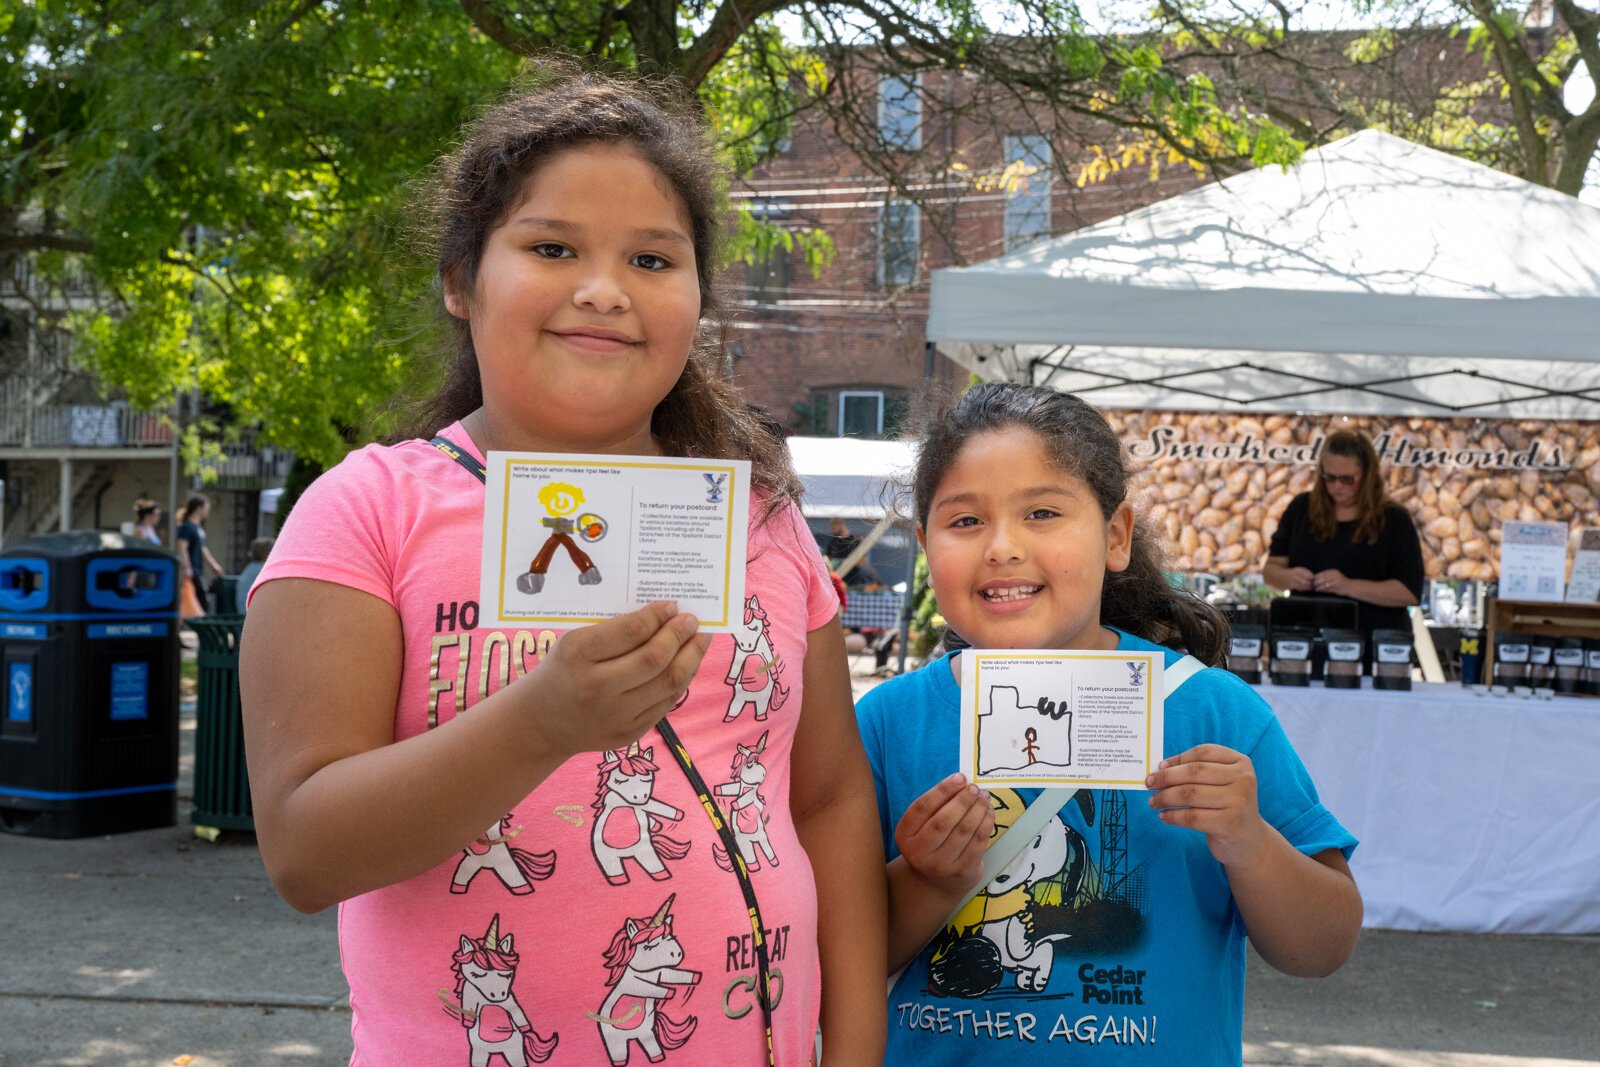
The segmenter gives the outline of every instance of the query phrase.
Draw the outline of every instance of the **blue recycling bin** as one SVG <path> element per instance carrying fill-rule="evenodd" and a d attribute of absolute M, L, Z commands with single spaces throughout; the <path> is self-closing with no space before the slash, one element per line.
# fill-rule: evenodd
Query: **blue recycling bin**
<path fill-rule="evenodd" d="M 0 723 L 0 831 L 52 838 L 70 838 L 175 825 L 178 758 L 178 578 L 176 557 L 159 548 L 97 531 L 70 531 L 26 540 L 0 553 L 0 656 L 6 687 Z"/>

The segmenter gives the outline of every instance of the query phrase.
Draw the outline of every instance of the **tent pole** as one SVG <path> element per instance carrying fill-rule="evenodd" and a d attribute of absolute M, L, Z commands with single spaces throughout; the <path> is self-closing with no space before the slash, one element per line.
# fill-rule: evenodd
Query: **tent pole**
<path fill-rule="evenodd" d="M 834 572 L 842 578 L 855 568 L 893 523 L 895 518 L 894 513 L 890 510 L 840 563 Z"/>
<path fill-rule="evenodd" d="M 910 623 L 916 607 L 915 598 L 915 572 L 919 549 L 913 531 L 906 572 L 906 593 L 903 603 L 898 635 L 897 674 L 905 674 L 909 642 Z M 931 340 L 924 340 L 924 383 L 931 383 L 934 377 L 936 358 L 936 344 Z"/>
<path fill-rule="evenodd" d="M 901 616 L 899 624 L 898 639 L 897 674 L 905 674 L 908 649 L 910 624 L 915 607 L 915 577 L 916 563 L 919 553 L 919 547 L 913 534 L 911 541 L 906 576 L 906 593 L 903 599 Z"/>

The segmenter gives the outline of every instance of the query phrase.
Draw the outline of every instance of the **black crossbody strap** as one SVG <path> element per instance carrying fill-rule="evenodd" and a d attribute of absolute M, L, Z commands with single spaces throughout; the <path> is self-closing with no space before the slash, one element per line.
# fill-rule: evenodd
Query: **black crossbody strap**
<path fill-rule="evenodd" d="M 486 482 L 486 467 L 476 461 L 470 454 L 442 435 L 436 435 L 429 443 L 434 447 L 460 464 L 476 477 L 481 482 Z"/>
<path fill-rule="evenodd" d="M 752 928 L 753 945 L 757 960 L 757 999 L 763 1011 L 768 1065 L 775 1064 L 775 1050 L 772 1032 L 772 1002 L 770 988 L 770 963 L 766 934 L 752 880 L 731 829 L 713 798 L 711 792 L 674 728 L 663 717 L 656 728 L 691 786 L 719 837 L 739 884 Z M 448 438 L 437 434 L 431 441 L 431 445 L 460 464 L 482 482 L 486 482 L 486 468 Z"/>

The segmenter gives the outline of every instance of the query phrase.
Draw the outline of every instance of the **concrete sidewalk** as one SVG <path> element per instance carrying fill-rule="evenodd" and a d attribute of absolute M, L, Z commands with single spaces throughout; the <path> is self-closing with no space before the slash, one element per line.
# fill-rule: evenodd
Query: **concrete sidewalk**
<path fill-rule="evenodd" d="M 215 845 L 196 839 L 187 823 L 193 719 L 186 715 L 179 827 L 71 841 L 54 841 L 0 834 L 0 1063 L 8 1067 L 155 1067 L 171 1064 L 205 1067 L 344 1064 L 350 1053 L 349 1018 L 337 951 L 334 912 L 301 916 L 279 900 L 267 882 L 251 835 L 227 835 Z M 1331 979 L 1313 982 L 1285 978 L 1252 957 L 1246 1009 L 1246 1063 L 1340 1067 L 1569 1067 L 1600 1064 L 1600 939 L 1422 935 L 1375 931 L 1365 934 L 1354 961 Z"/>

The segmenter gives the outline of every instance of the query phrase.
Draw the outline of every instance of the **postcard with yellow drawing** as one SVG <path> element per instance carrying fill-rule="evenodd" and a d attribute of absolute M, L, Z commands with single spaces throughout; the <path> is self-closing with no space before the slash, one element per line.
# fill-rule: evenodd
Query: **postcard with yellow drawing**
<path fill-rule="evenodd" d="M 538 624 L 569 628 L 615 617 L 657 600 L 676 600 L 680 610 L 697 615 L 702 632 L 727 633 L 739 622 L 744 597 L 750 464 L 741 460 L 700 460 L 665 457 L 492 452 L 488 453 L 480 600 L 482 625 L 511 627 Z"/>

